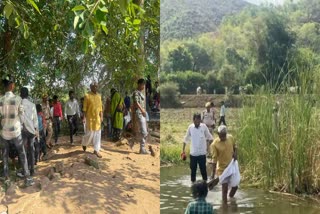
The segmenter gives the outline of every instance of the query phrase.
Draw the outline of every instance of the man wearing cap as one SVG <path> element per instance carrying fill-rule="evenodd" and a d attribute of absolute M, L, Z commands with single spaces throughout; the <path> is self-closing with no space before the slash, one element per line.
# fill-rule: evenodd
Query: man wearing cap
<path fill-rule="evenodd" d="M 93 143 L 94 147 L 94 153 L 97 157 L 102 158 L 102 156 L 99 152 L 101 148 L 101 124 L 103 121 L 103 112 L 101 96 L 98 92 L 97 94 L 98 87 L 98 83 L 94 82 L 90 85 L 91 92 L 85 95 L 84 101 L 83 104 L 83 111 L 84 115 L 83 119 L 83 123 L 85 123 L 86 129 L 84 137 L 83 135 L 82 144 L 83 150 L 86 151 L 86 147 L 90 144 Z"/>
<path fill-rule="evenodd" d="M 215 123 L 214 112 L 211 111 L 211 104 L 212 103 L 208 102 L 205 104 L 206 110 L 203 111 L 202 116 L 202 122 L 208 127 L 210 134 L 213 134 L 214 126 L 215 128 Z M 208 140 L 207 151 L 208 149 L 208 154 L 210 154 L 210 145 Z"/>
<path fill-rule="evenodd" d="M 46 126 L 44 127 L 44 131 L 46 135 L 46 143 L 48 148 L 52 147 L 51 139 L 53 134 L 53 130 L 52 117 L 50 111 L 51 111 L 50 109 L 49 100 L 47 95 L 44 95 L 42 98 L 42 110 L 45 117 L 46 122 Z"/>
<path fill-rule="evenodd" d="M 139 153 L 142 154 L 149 154 L 145 148 L 146 144 L 146 139 L 148 135 L 147 126 L 147 122 L 146 117 L 147 115 L 145 107 L 145 97 L 143 93 L 143 91 L 145 88 L 145 80 L 143 79 L 139 79 L 137 83 L 138 85 L 137 90 L 134 91 L 133 96 L 133 105 L 136 115 L 139 134 L 138 133 L 140 144 L 140 149 Z"/>
<path fill-rule="evenodd" d="M 24 121 L 22 116 L 24 111 L 23 109 L 21 97 L 13 94 L 13 91 L 15 87 L 14 78 L 8 75 L 2 80 L 5 91 L 5 95 L 0 98 L 0 112 L 2 128 L 0 141 L 2 145 L 3 167 L 4 167 L 3 172 L 5 179 L 9 181 L 9 171 L 8 162 L 9 148 L 11 144 L 16 148 L 23 170 L 23 174 L 25 178 L 25 185 L 30 186 L 34 184 L 33 180 L 30 176 L 30 172 L 28 168 L 28 164 L 27 160 L 21 132 L 21 127 Z"/>
<path fill-rule="evenodd" d="M 196 181 L 197 164 L 199 166 L 202 177 L 202 179 L 206 181 L 207 179 L 206 163 L 207 145 L 207 140 L 211 143 L 213 140 L 213 138 L 207 127 L 204 123 L 201 123 L 201 113 L 197 113 L 193 115 L 193 123 L 189 126 L 186 134 L 184 138 L 183 149 L 182 154 L 185 154 L 185 150 L 186 144 L 187 143 L 191 141 L 190 152 L 190 161 L 191 177 L 191 181 L 194 182 Z"/>
<path fill-rule="evenodd" d="M 217 168 L 217 175 L 221 175 L 228 166 L 232 159 L 237 160 L 237 146 L 233 137 L 229 134 L 227 134 L 227 127 L 224 125 L 222 125 L 218 127 L 218 132 L 219 138 L 216 138 L 212 144 L 211 145 L 212 156 L 213 162 L 213 168 L 211 178 L 214 179 Z M 224 203 L 227 203 L 228 183 L 228 179 L 227 179 L 223 181 L 222 186 L 222 198 Z M 233 198 L 238 188 L 236 185 L 236 187 L 232 187 L 230 193 L 229 192 L 229 197 Z M 218 178 L 214 180 L 215 184 L 215 185 L 219 182 Z"/>

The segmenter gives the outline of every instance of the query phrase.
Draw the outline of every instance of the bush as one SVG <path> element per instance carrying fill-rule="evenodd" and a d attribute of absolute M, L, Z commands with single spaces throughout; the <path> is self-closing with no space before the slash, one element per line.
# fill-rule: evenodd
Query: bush
<path fill-rule="evenodd" d="M 160 87 L 160 91 L 161 107 L 165 108 L 169 108 L 180 107 L 181 103 L 179 102 L 178 95 L 179 94 L 178 87 L 176 83 L 168 82 L 163 84 Z"/>

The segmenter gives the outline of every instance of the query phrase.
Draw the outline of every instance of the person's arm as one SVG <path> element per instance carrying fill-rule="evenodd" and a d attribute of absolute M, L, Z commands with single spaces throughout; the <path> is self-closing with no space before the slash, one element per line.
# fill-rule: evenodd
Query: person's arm
<path fill-rule="evenodd" d="M 208 127 L 206 126 L 205 125 L 205 129 L 204 133 L 206 138 L 209 142 L 211 144 L 213 141 L 213 137 L 209 131 Z"/>
<path fill-rule="evenodd" d="M 83 106 L 83 110 L 82 108 L 83 112 L 83 119 L 82 120 L 84 124 L 86 120 L 87 105 L 87 96 L 84 97 Z"/>
<path fill-rule="evenodd" d="M 135 92 L 133 98 L 134 96 L 134 104 L 141 112 L 144 117 L 146 117 L 146 112 L 142 106 L 137 102 L 138 98 L 139 95 Z"/>
<path fill-rule="evenodd" d="M 100 107 L 100 112 L 99 112 L 101 124 L 103 121 L 103 112 L 102 101 L 100 97 L 100 105 L 99 103 Z"/>
<path fill-rule="evenodd" d="M 184 138 L 183 146 L 182 153 L 185 153 L 186 143 L 190 141 L 191 137 L 190 128 L 189 126 L 188 129 Z"/>
<path fill-rule="evenodd" d="M 78 116 L 79 119 L 81 116 L 79 104 L 76 100 L 76 112 Z"/>
<path fill-rule="evenodd" d="M 211 179 L 214 179 L 216 171 L 217 160 L 218 152 L 213 142 L 211 145 L 212 156 L 213 164 L 211 176 Z"/>
<path fill-rule="evenodd" d="M 64 111 L 64 117 L 67 118 L 67 112 L 68 100 L 65 104 Z"/>

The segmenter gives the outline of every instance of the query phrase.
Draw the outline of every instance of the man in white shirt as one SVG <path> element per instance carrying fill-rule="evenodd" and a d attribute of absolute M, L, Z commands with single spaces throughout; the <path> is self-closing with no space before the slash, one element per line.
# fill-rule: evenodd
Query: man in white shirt
<path fill-rule="evenodd" d="M 22 120 L 24 121 L 22 132 L 22 137 L 25 148 L 27 155 L 28 167 L 30 171 L 30 172 L 31 177 L 34 173 L 35 155 L 35 148 L 34 146 L 35 138 L 38 134 L 38 121 L 36 108 L 35 104 L 29 101 L 28 99 L 28 95 L 29 93 L 27 88 L 26 87 L 22 87 L 20 91 L 20 95 L 22 99 L 22 103 L 24 112 L 22 116 Z"/>
<path fill-rule="evenodd" d="M 204 123 L 201 123 L 201 114 L 197 113 L 193 115 L 193 124 L 189 125 L 186 135 L 184 139 L 183 148 L 183 152 L 181 153 L 185 154 L 185 150 L 186 144 L 187 143 L 191 141 L 190 152 L 190 161 L 191 177 L 191 181 L 194 182 L 196 181 L 196 177 L 197 165 L 199 165 L 200 170 L 202 177 L 202 179 L 206 181 L 207 179 L 206 163 L 207 145 L 207 139 L 211 143 L 213 140 L 213 138 L 209 131 L 207 127 Z"/>
<path fill-rule="evenodd" d="M 221 104 L 220 115 L 219 126 L 220 126 L 222 122 L 226 127 L 227 125 L 225 121 L 225 116 L 226 110 L 224 101 L 222 101 Z"/>
<path fill-rule="evenodd" d="M 73 139 L 73 134 L 74 136 L 78 129 L 78 118 L 80 118 L 80 112 L 79 105 L 77 101 L 74 97 L 74 91 L 69 91 L 69 100 L 66 102 L 65 107 L 65 118 L 67 118 L 70 130 L 70 141 L 72 146 L 74 144 Z"/>
<path fill-rule="evenodd" d="M 8 164 L 9 148 L 11 144 L 16 148 L 23 170 L 23 174 L 25 178 L 25 185 L 30 186 L 34 184 L 33 180 L 30 176 L 30 172 L 28 168 L 28 164 L 25 151 L 23 144 L 21 133 L 21 126 L 23 123 L 23 117 L 22 119 L 23 111 L 22 101 L 21 97 L 13 94 L 13 91 L 15 87 L 14 78 L 9 75 L 2 80 L 5 91 L 5 95 L 0 98 L 0 112 L 2 129 L 1 130 L 1 142 L 3 162 L 3 173 L 6 181 L 9 181 L 9 169 Z"/>

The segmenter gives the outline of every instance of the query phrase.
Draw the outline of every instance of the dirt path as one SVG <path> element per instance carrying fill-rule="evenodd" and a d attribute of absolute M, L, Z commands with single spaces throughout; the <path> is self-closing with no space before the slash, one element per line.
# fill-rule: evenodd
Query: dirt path
<path fill-rule="evenodd" d="M 80 143 L 81 138 L 78 136 L 73 147 L 67 143 L 68 137 L 61 137 L 59 140 L 60 144 L 51 150 L 51 156 L 49 160 L 38 163 L 36 173 L 34 177 L 36 183 L 33 187 L 22 188 L 23 181 L 19 180 L 9 188 L 6 194 L 0 193 L 0 203 L 8 207 L 8 213 L 12 214 L 17 213 L 43 213 L 50 214 L 73 213 L 86 213 L 90 214 L 99 213 L 160 213 L 159 196 L 160 198 L 160 177 L 159 144 L 152 144 L 157 156 L 145 155 L 138 155 L 139 146 L 136 144 L 131 151 L 128 145 L 117 147 L 114 143 L 103 141 L 101 153 L 104 158 L 98 159 L 93 153 L 93 147 L 89 146 L 86 153 L 83 152 Z M 86 156 L 98 162 L 100 169 L 97 169 L 84 163 Z M 53 174 L 53 167 L 59 162 L 61 173 Z M 48 176 L 50 169 L 53 179 L 49 181 Z"/>

